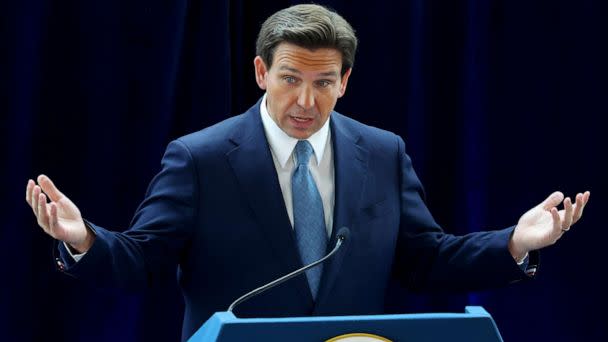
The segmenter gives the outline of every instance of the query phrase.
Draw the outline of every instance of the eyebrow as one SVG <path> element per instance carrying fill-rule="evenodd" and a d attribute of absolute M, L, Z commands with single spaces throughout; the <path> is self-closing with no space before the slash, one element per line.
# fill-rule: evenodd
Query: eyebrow
<path fill-rule="evenodd" d="M 302 75 L 302 72 L 297 69 L 291 67 L 285 66 L 280 66 L 279 70 L 284 70 L 292 72 L 298 74 Z M 339 74 L 335 71 L 330 71 L 329 72 L 325 72 L 318 74 L 321 76 L 330 77 L 337 77 L 338 75 Z"/>

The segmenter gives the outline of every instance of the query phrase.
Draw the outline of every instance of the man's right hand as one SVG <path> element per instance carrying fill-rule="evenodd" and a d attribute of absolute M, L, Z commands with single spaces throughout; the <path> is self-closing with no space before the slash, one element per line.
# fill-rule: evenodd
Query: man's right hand
<path fill-rule="evenodd" d="M 49 235 L 68 244 L 79 253 L 83 253 L 89 250 L 96 236 L 86 226 L 79 210 L 75 204 L 58 190 L 50 179 L 46 175 L 41 175 L 37 177 L 38 186 L 33 180 L 29 179 L 26 189 L 26 200 L 32 209 L 39 225 Z M 47 204 L 47 194 L 51 202 Z"/>

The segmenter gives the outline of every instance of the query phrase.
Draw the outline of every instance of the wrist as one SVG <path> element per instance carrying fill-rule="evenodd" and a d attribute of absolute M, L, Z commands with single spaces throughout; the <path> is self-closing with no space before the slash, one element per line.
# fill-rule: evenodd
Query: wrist
<path fill-rule="evenodd" d="M 515 261 L 519 264 L 523 262 L 528 255 L 528 250 L 522 247 L 522 244 L 517 241 L 516 230 L 517 232 L 517 227 L 516 227 L 510 237 L 508 245 L 508 249 L 511 255 Z"/>
<path fill-rule="evenodd" d="M 79 243 L 69 243 L 69 245 L 73 250 L 79 254 L 86 253 L 91 247 L 95 239 L 95 235 L 85 224 L 85 231 L 86 229 L 85 237 L 83 241 Z"/>

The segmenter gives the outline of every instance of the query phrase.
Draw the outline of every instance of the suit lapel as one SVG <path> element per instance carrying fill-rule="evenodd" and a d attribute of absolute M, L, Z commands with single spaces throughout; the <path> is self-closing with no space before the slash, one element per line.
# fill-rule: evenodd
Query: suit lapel
<path fill-rule="evenodd" d="M 260 117 L 259 102 L 244 114 L 242 126 L 238 128 L 230 140 L 237 146 L 227 154 L 229 162 L 241 188 L 243 194 L 247 199 L 262 232 L 276 254 L 276 258 L 281 266 L 280 274 L 286 274 L 302 266 L 293 231 L 285 206 L 275 167 Z M 312 296 L 304 275 L 291 280 L 307 302 L 312 303 Z"/>
<path fill-rule="evenodd" d="M 335 180 L 335 199 L 333 228 L 329 248 L 334 248 L 336 241 L 336 232 L 343 227 L 348 227 L 351 231 L 351 239 L 356 238 L 358 227 L 352 226 L 353 219 L 357 214 L 361 206 L 362 195 L 368 168 L 368 151 L 359 145 L 360 134 L 346 128 L 346 118 L 334 112 L 331 119 L 331 125 Z M 330 293 L 332 287 L 339 272 L 340 267 L 351 243 L 347 242 L 340 251 L 325 265 L 320 289 L 315 308 L 319 308 Z"/>

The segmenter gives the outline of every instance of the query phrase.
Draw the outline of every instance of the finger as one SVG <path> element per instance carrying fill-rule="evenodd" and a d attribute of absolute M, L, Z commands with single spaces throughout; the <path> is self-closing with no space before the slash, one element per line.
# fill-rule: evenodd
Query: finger
<path fill-rule="evenodd" d="M 50 208 L 49 229 L 49 234 L 50 234 L 54 237 L 55 237 L 57 232 L 58 222 L 57 205 L 54 203 L 50 203 Z"/>
<path fill-rule="evenodd" d="M 45 175 L 39 175 L 37 180 L 41 187 L 44 192 L 48 195 L 51 200 L 52 201 L 56 202 L 62 199 L 64 196 L 57 188 L 51 180 L 50 178 Z"/>
<path fill-rule="evenodd" d="M 583 201 L 584 205 L 586 205 L 590 197 L 590 193 L 591 192 L 587 191 L 583 194 Z"/>
<path fill-rule="evenodd" d="M 563 193 L 557 191 L 553 193 L 550 196 L 542 202 L 541 205 L 545 210 L 549 210 L 554 207 L 560 204 L 564 198 L 564 197 Z"/>
<path fill-rule="evenodd" d="M 564 200 L 564 218 L 562 222 L 562 227 L 561 225 L 562 230 L 569 230 L 570 227 L 572 223 L 573 209 L 572 202 L 570 198 L 569 197 Z"/>
<path fill-rule="evenodd" d="M 583 195 L 584 194 L 578 193 L 575 200 L 574 209 L 572 220 L 572 224 L 576 223 L 580 218 L 582 215 L 582 209 L 584 208 Z"/>
<path fill-rule="evenodd" d="M 32 206 L 31 199 L 32 201 L 32 194 L 35 183 L 34 184 L 33 180 L 29 179 L 26 188 L 26 201 L 28 204 L 28 205 Z"/>
<path fill-rule="evenodd" d="M 47 209 L 47 200 L 45 195 L 44 194 L 40 194 L 38 198 L 38 222 L 39 224 L 44 230 L 48 232 L 48 228 L 49 216 Z"/>
<path fill-rule="evenodd" d="M 579 194 L 577 195 L 577 199 L 575 207 L 575 211 L 573 217 L 573 223 L 577 222 L 582 216 L 583 212 L 583 210 L 585 207 L 588 201 L 590 196 L 590 192 L 588 191 L 583 194 Z M 579 198 L 580 196 L 580 200 L 579 202 Z"/>
<path fill-rule="evenodd" d="M 557 208 L 553 207 L 550 211 L 551 214 L 553 219 L 553 230 L 561 234 L 563 232 L 561 227 L 562 227 L 561 221 Z"/>
<path fill-rule="evenodd" d="M 38 198 L 41 192 L 41 190 L 39 186 L 35 185 L 32 192 L 32 201 L 31 206 L 35 216 L 38 217 Z"/>

